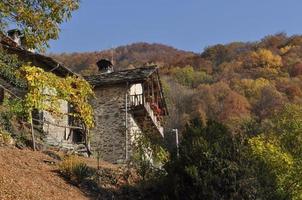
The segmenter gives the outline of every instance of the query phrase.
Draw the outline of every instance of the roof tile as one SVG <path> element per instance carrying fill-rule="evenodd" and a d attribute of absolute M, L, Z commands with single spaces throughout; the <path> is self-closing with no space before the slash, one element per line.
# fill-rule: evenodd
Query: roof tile
<path fill-rule="evenodd" d="M 144 67 L 133 69 L 126 70 L 113 72 L 111 73 L 103 73 L 95 75 L 88 76 L 84 76 L 84 77 L 89 83 L 95 87 L 106 85 L 108 85 L 119 84 L 128 82 L 129 83 L 138 83 L 143 81 L 146 79 L 158 69 L 156 66 L 150 66 L 148 67 Z"/>

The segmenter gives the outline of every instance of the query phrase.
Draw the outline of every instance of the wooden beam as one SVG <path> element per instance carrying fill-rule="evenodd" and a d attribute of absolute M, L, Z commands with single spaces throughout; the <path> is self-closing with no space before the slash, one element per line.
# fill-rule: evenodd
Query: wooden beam
<path fill-rule="evenodd" d="M 61 125 L 54 123 L 44 120 L 33 119 L 33 121 L 44 123 L 55 126 L 64 128 L 77 129 L 83 130 L 83 128 L 81 127 L 73 126 L 69 126 Z"/>

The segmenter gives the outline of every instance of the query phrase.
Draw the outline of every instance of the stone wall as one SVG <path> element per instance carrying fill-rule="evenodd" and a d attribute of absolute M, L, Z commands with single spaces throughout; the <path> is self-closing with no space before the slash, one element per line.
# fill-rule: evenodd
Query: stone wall
<path fill-rule="evenodd" d="M 43 130 L 46 134 L 46 138 L 45 142 L 50 144 L 52 145 L 56 145 L 63 142 L 65 140 L 66 140 L 70 132 L 70 130 L 71 129 L 53 125 L 54 124 L 64 126 L 68 126 L 69 124 L 67 115 L 65 115 L 61 117 L 55 116 L 50 113 L 44 110 L 42 115 L 45 121 L 46 121 L 43 125 Z M 66 101 L 61 101 L 61 112 L 66 113 L 68 112 L 68 102 Z M 46 122 L 51 122 L 51 124 L 50 124 Z"/>
<path fill-rule="evenodd" d="M 125 158 L 125 134 L 126 130 L 125 121 L 125 100 L 126 86 L 117 86 L 115 87 L 104 87 L 95 89 L 95 93 L 96 97 L 92 102 L 93 107 L 95 116 L 95 128 L 91 132 L 91 146 L 93 151 L 99 153 L 101 158 L 106 161 L 113 162 L 122 162 Z"/>
<path fill-rule="evenodd" d="M 129 116 L 128 121 L 128 135 L 129 133 L 128 147 L 129 157 L 130 159 L 135 149 L 135 146 L 137 146 L 137 140 L 139 140 L 142 133 L 142 132 L 138 125 L 135 121 L 132 116 Z"/>
<path fill-rule="evenodd" d="M 128 111 L 127 116 L 127 127 L 126 124 L 126 93 L 128 93 L 128 87 L 124 85 L 113 85 L 115 86 L 110 86 L 98 88 L 94 90 L 96 97 L 92 102 L 93 107 L 94 111 L 96 124 L 95 128 L 91 132 L 91 142 L 92 150 L 100 155 L 101 159 L 114 163 L 120 163 L 126 161 L 126 144 L 127 144 L 128 159 L 131 155 L 133 142 L 133 135 L 141 131 Z M 128 139 L 126 143 L 126 130 Z"/>

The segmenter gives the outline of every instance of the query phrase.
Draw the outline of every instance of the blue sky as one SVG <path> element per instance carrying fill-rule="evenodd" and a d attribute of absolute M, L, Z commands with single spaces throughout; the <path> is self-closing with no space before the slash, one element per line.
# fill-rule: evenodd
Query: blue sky
<path fill-rule="evenodd" d="M 61 25 L 61 31 L 59 40 L 49 42 L 51 47 L 47 52 L 77 52 L 98 51 L 109 48 L 139 42 L 162 43 L 181 49 L 197 52 L 201 52 L 206 46 L 222 43 L 223 44 L 235 41 L 253 41 L 258 40 L 266 35 L 281 32 L 285 32 L 289 35 L 298 34 L 302 34 L 302 0 L 82 0 L 79 10 L 75 11 L 71 20 Z"/>

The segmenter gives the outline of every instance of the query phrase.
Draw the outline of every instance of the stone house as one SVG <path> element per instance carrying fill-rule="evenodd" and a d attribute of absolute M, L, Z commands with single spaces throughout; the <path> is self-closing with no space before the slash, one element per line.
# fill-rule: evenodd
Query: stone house
<path fill-rule="evenodd" d="M 66 67 L 49 57 L 32 51 L 24 48 L 20 42 L 21 40 L 17 37 L 19 33 L 17 29 L 14 31 L 10 31 L 10 37 L 0 32 L 0 47 L 9 54 L 16 55 L 18 59 L 26 63 L 28 62 L 37 67 L 41 68 L 47 72 L 51 72 L 60 77 L 64 77 L 76 74 Z M 68 116 L 61 117 L 57 117 L 53 116 L 46 111 L 36 111 L 33 115 L 36 125 L 39 125 L 46 134 L 45 142 L 50 145 L 58 145 L 66 143 L 71 143 L 73 139 L 72 136 L 72 130 L 68 128 L 71 124 Z M 0 70 L 0 93 L 0 97 L 4 98 L 4 92 L 8 93 L 13 96 L 21 98 L 26 94 L 26 87 L 21 87 L 11 82 L 9 78 Z M 62 112 L 68 112 L 70 108 L 68 102 L 62 100 L 61 106 Z"/>
<path fill-rule="evenodd" d="M 96 97 L 92 102 L 94 110 L 96 125 L 91 133 L 92 149 L 96 151 L 100 149 L 100 155 L 102 159 L 113 163 L 124 162 L 131 158 L 136 137 L 140 134 L 145 134 L 154 142 L 162 141 L 164 136 L 164 132 L 162 123 L 164 118 L 168 113 L 159 74 L 159 69 L 154 65 L 149 67 L 145 67 L 133 69 L 114 72 L 107 72 L 85 77 L 84 78 L 93 86 Z"/>

